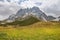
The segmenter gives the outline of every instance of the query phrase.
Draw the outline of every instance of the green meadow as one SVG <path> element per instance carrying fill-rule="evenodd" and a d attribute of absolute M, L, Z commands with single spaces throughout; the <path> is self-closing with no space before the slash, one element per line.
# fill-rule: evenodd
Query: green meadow
<path fill-rule="evenodd" d="M 6 26 L 8 27 L 0 26 L 0 40 L 60 40 L 60 22 L 38 22 L 30 25 L 24 26 L 17 26 L 15 27 L 11 25 Z"/>

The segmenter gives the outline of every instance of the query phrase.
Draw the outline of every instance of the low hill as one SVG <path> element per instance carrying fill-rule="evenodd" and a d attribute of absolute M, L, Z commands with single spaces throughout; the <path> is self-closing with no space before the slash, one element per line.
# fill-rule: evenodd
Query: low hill
<path fill-rule="evenodd" d="M 13 22 L 5 24 L 7 25 L 17 25 L 24 26 L 31 25 L 40 21 L 40 20 L 34 17 L 30 16 L 30 17 L 23 20 L 17 20 L 17 19 Z"/>

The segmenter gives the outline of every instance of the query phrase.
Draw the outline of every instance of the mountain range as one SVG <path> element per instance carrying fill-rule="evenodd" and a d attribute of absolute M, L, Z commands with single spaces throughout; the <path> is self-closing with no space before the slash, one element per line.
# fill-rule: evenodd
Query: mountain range
<path fill-rule="evenodd" d="M 58 17 L 59 19 L 60 22 L 60 16 Z"/>
<path fill-rule="evenodd" d="M 44 13 L 46 12 L 43 12 L 43 11 L 39 9 L 40 8 L 35 6 L 31 8 L 24 8 L 26 9 L 20 8 L 22 9 L 18 10 L 19 11 L 15 14 L 10 15 L 8 18 L 3 21 L 2 20 L 2 24 L 7 23 L 11 23 L 17 21 L 26 21 L 27 23 L 27 19 L 29 22 L 31 19 L 31 21 L 38 20 L 47 22 L 48 21 L 60 21 L 56 19 L 59 19 L 60 17 L 57 18 L 52 16 L 48 16 Z M 33 17 L 33 20 L 32 19 Z M 36 19 L 35 20 L 35 18 L 36 18 Z M 28 20 L 28 19 L 29 19 L 30 20 Z"/>
<path fill-rule="evenodd" d="M 16 20 L 23 20 L 27 19 L 31 16 L 36 18 L 42 21 L 46 21 L 44 22 L 50 21 L 54 19 L 56 19 L 56 18 L 52 16 L 48 16 L 42 11 L 37 7 L 35 6 L 31 8 L 20 9 L 16 14 L 14 14 L 10 15 L 6 20 L 8 21 L 6 22 L 12 22 Z"/>

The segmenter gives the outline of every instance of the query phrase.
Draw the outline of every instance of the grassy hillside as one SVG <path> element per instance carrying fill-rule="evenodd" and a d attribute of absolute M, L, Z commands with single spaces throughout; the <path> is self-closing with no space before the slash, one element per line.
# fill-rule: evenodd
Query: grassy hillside
<path fill-rule="evenodd" d="M 37 19 L 37 18 L 30 16 L 31 17 L 27 18 L 26 19 L 21 21 L 16 19 L 17 20 L 11 23 L 7 23 L 6 25 L 16 25 L 25 26 L 33 24 L 40 21 L 40 20 Z"/>
<path fill-rule="evenodd" d="M 25 26 L 20 26 L 16 28 L 13 28 L 13 26 L 3 27 L 2 25 L 0 28 L 0 40 L 60 40 L 60 23 L 58 22 L 38 22 L 33 24 Z"/>

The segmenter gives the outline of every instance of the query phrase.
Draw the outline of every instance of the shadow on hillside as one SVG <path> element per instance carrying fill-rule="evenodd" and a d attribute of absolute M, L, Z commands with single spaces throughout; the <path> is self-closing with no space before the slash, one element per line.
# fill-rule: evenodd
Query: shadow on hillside
<path fill-rule="evenodd" d="M 7 26 L 11 25 L 18 26 L 27 26 L 38 22 L 41 21 L 36 18 L 32 17 L 29 18 L 25 20 L 21 21 L 16 20 L 15 22 L 9 23 L 2 25 L 3 26 Z"/>

